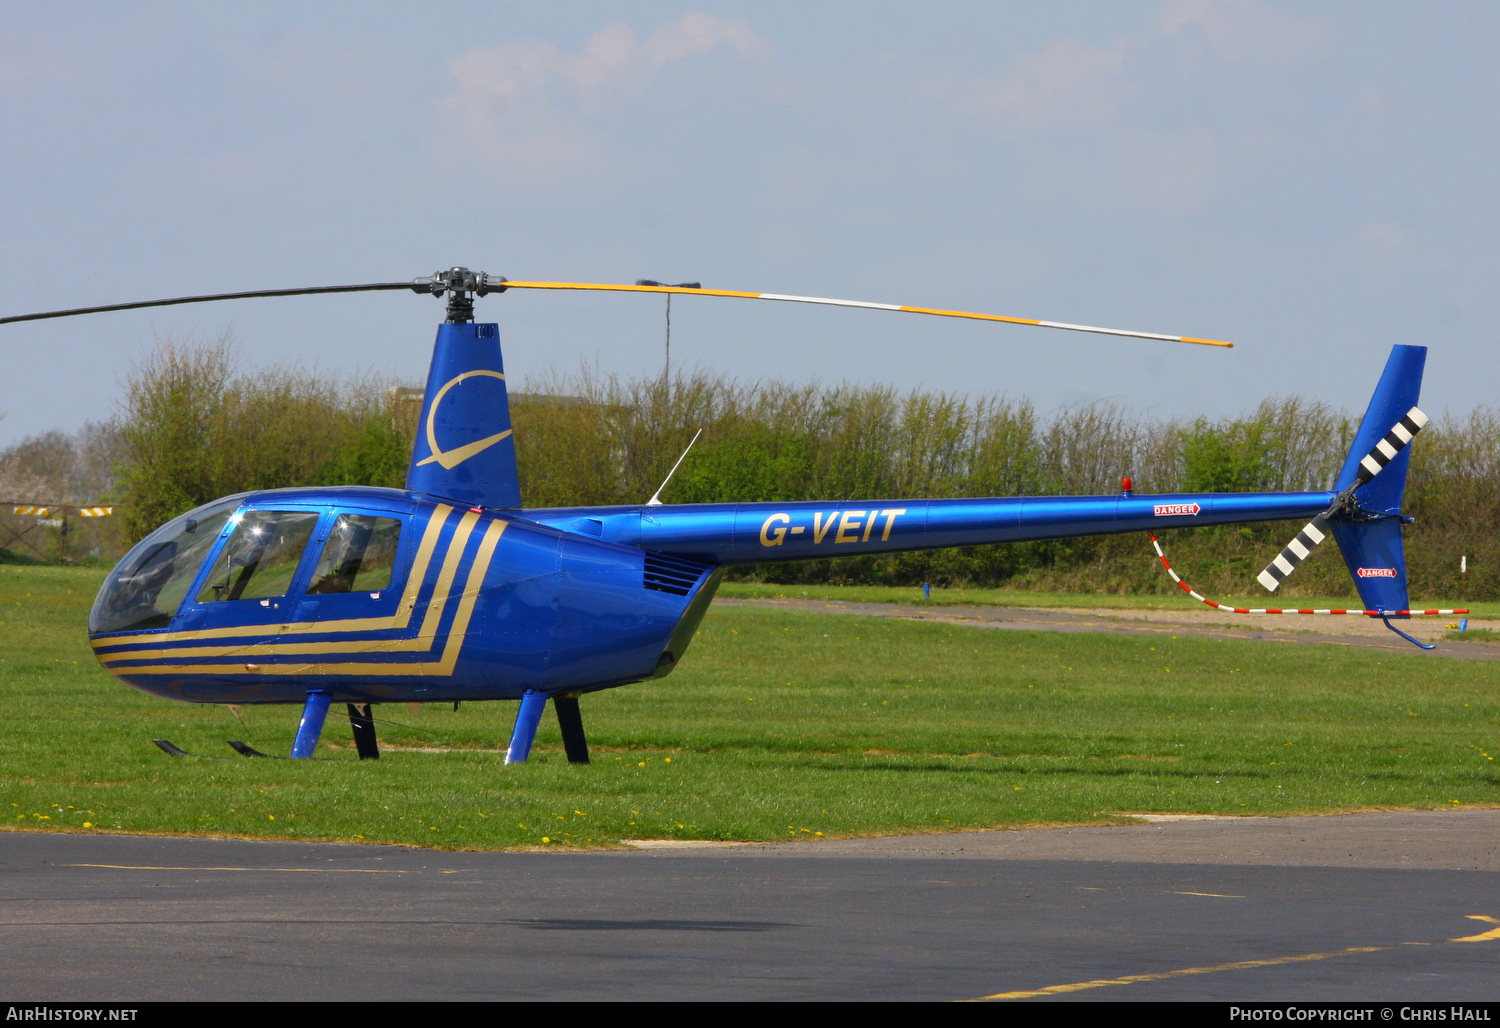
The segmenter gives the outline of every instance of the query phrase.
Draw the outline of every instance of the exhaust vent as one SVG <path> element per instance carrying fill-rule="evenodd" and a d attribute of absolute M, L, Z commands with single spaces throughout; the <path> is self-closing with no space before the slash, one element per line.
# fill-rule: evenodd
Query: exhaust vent
<path fill-rule="evenodd" d="M 687 596 L 698 581 L 713 566 L 652 552 L 646 552 L 643 579 L 643 588 L 682 596 Z"/>

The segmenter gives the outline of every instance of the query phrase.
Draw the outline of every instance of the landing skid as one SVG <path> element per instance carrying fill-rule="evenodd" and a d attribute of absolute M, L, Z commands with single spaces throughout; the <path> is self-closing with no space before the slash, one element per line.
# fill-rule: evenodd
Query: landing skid
<path fill-rule="evenodd" d="M 178 747 L 169 740 L 163 739 L 152 739 L 154 744 L 170 757 L 177 758 L 190 758 L 202 760 L 225 760 L 230 758 L 210 757 L 191 753 Z M 275 759 L 291 759 L 289 758 L 278 758 L 260 751 L 242 741 L 232 740 L 227 744 L 242 756 Z M 331 758 L 312 758 L 326 760 Z"/>
<path fill-rule="evenodd" d="M 290 757 L 280 757 L 260 751 L 242 741 L 234 740 L 229 740 L 228 745 L 238 753 L 243 756 L 250 758 L 283 759 L 295 759 Z M 337 758 L 294 758 L 299 759 L 333 760 Z"/>
<path fill-rule="evenodd" d="M 226 760 L 227 758 L 205 756 L 191 753 L 180 748 L 167 739 L 153 739 L 152 742 L 165 753 L 169 756 L 175 758 L 189 758 L 201 760 Z"/>

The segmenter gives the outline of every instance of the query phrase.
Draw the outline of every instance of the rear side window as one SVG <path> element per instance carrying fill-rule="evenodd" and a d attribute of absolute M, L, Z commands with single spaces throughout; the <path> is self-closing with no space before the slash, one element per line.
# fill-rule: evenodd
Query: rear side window
<path fill-rule="evenodd" d="M 329 594 L 359 592 L 377 592 L 390 586 L 402 525 L 400 519 L 341 513 L 332 526 L 307 591 L 311 594 Z"/>
<path fill-rule="evenodd" d="M 288 592 L 304 551 L 320 516 L 316 512 L 254 510 L 245 513 L 224 545 L 207 579 L 197 595 L 197 603 L 278 597 Z"/>

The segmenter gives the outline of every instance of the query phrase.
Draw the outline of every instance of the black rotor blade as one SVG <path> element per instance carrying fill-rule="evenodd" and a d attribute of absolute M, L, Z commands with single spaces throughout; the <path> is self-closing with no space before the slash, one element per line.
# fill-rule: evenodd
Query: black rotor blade
<path fill-rule="evenodd" d="M 0 317 L 0 324 L 48 319 L 79 315 L 223 300 L 353 292 L 409 290 L 421 293 L 430 291 L 426 279 L 414 282 L 380 283 L 264 290 L 192 296 L 146 301 Z"/>

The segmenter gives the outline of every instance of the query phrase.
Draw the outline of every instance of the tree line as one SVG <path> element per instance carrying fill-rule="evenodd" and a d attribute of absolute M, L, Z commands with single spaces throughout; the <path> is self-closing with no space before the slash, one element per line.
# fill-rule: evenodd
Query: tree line
<path fill-rule="evenodd" d="M 1318 490 L 1331 486 L 1357 428 L 1358 415 L 1300 397 L 1273 397 L 1235 418 L 1161 419 L 1104 401 L 1041 415 L 1025 397 L 979 396 L 881 386 L 741 382 L 699 371 L 633 379 L 597 375 L 586 369 L 546 376 L 510 398 L 521 486 L 527 506 L 639 504 L 651 495 L 700 427 L 703 436 L 661 497 L 668 503 L 1113 493 L 1128 474 L 1137 493 Z M 163 344 L 130 375 L 120 415 L 71 439 L 55 432 L 0 452 L 0 493 L 8 481 L 51 476 L 53 489 L 98 490 L 121 505 L 120 545 L 126 545 L 177 513 L 219 496 L 250 489 L 323 484 L 403 485 L 419 407 L 399 384 L 376 376 L 336 379 L 297 366 L 240 371 L 228 337 L 209 345 Z M 1500 411 L 1484 407 L 1435 417 L 1413 448 L 1405 511 L 1417 519 L 1405 535 L 1413 596 L 1477 600 L 1500 595 Z M 1152 592 L 1172 589 L 1144 536 L 1135 534 L 763 566 L 740 576 L 786 582 L 999 586 L 1096 592 Z M 1179 571 L 1202 591 L 1232 596 L 1258 590 L 1253 577 L 1301 525 L 1286 523 L 1168 530 L 1160 534 Z M 1291 594 L 1353 595 L 1336 546 L 1320 547 L 1284 588 Z M 40 449 L 52 455 L 45 469 L 36 459 Z"/>

